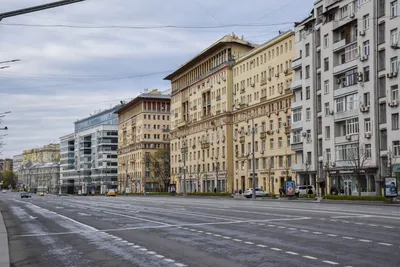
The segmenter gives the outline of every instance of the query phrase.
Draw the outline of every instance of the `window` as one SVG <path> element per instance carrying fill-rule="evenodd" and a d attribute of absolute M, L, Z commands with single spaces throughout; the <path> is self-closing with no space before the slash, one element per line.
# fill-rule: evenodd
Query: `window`
<path fill-rule="evenodd" d="M 398 63 L 399 65 L 398 58 L 396 57 L 394 57 L 390 59 L 390 72 L 395 73 L 399 72 L 398 71 Z"/>
<path fill-rule="evenodd" d="M 343 6 L 340 10 L 340 19 L 342 19 L 348 16 L 348 9 L 347 5 L 345 6 Z"/>
<path fill-rule="evenodd" d="M 385 4 L 386 0 L 378 0 L 378 16 L 380 17 L 385 15 Z"/>
<path fill-rule="evenodd" d="M 385 42 L 385 23 L 383 22 L 379 24 L 378 25 L 378 44 L 381 44 Z"/>
<path fill-rule="evenodd" d="M 357 155 L 358 147 L 358 145 L 356 144 L 352 144 L 348 145 L 342 145 L 336 146 L 336 159 L 339 160 L 349 160 L 354 159 L 354 156 Z"/>
<path fill-rule="evenodd" d="M 330 105 L 328 101 L 326 104 L 325 102 L 325 116 L 328 116 L 330 113 Z"/>
<path fill-rule="evenodd" d="M 330 126 L 326 126 L 325 129 L 325 139 L 328 140 L 330 139 Z"/>
<path fill-rule="evenodd" d="M 282 137 L 279 137 L 278 140 L 278 148 L 282 148 L 283 146 L 283 142 Z"/>
<path fill-rule="evenodd" d="M 302 120 L 302 111 L 301 109 L 297 109 L 291 112 L 293 112 L 292 116 L 293 114 L 293 122 L 298 122 Z"/>
<path fill-rule="evenodd" d="M 306 133 L 306 138 L 309 143 L 311 140 L 311 130 L 307 130 Z"/>
<path fill-rule="evenodd" d="M 282 128 L 282 118 L 278 118 L 278 128 Z"/>
<path fill-rule="evenodd" d="M 301 130 L 295 130 L 293 133 L 293 143 L 301 143 Z"/>
<path fill-rule="evenodd" d="M 390 31 L 392 32 L 390 32 L 391 38 L 391 45 L 398 45 L 399 41 L 398 32 L 397 28 Z"/>
<path fill-rule="evenodd" d="M 393 146 L 392 144 L 393 149 L 393 152 L 394 156 L 398 157 L 399 155 L 400 157 L 400 141 L 393 141 Z"/>
<path fill-rule="evenodd" d="M 306 111 L 306 120 L 309 121 L 311 120 L 311 108 L 307 108 Z"/>
<path fill-rule="evenodd" d="M 305 57 L 311 56 L 310 55 L 310 44 L 309 43 L 305 45 Z"/>
<path fill-rule="evenodd" d="M 342 112 L 345 110 L 344 107 L 344 98 L 340 98 L 336 99 L 336 111 L 337 113 Z"/>
<path fill-rule="evenodd" d="M 342 60 L 341 64 L 351 61 L 357 58 L 358 54 L 357 44 L 353 44 L 345 48 L 344 59 L 344 63 Z"/>
<path fill-rule="evenodd" d="M 363 19 L 363 29 L 366 30 L 369 28 L 369 14 L 368 14 L 364 16 Z"/>
<path fill-rule="evenodd" d="M 272 137 L 270 140 L 270 150 L 273 150 L 274 148 L 274 140 Z"/>
<path fill-rule="evenodd" d="M 397 17 L 398 15 L 398 1 L 396 0 L 394 2 L 393 0 L 390 4 L 390 7 L 391 17 Z"/>
<path fill-rule="evenodd" d="M 311 92 L 309 91 L 311 91 L 310 88 L 311 87 L 306 87 L 306 100 L 310 99 L 311 95 L 310 97 Z"/>
<path fill-rule="evenodd" d="M 347 96 L 338 98 L 334 101 L 336 101 L 336 112 L 340 113 L 341 112 L 352 110 L 354 110 L 358 108 L 357 94 L 353 94 Z"/>
<path fill-rule="evenodd" d="M 308 64 L 305 68 L 306 75 L 305 73 L 305 79 L 311 78 L 310 77 L 310 67 Z"/>
<path fill-rule="evenodd" d="M 328 71 L 329 69 L 329 58 L 325 58 L 324 61 L 324 71 Z"/>
<path fill-rule="evenodd" d="M 331 160 L 331 149 L 326 149 L 325 153 L 326 155 L 326 160 L 328 164 Z"/>
<path fill-rule="evenodd" d="M 399 130 L 399 113 L 395 113 L 391 115 L 392 129 L 393 130 Z"/>
<path fill-rule="evenodd" d="M 364 52 L 364 56 L 369 56 L 370 54 L 370 46 L 369 39 L 367 42 L 366 40 L 363 44 L 364 50 L 363 48 Z"/>
<path fill-rule="evenodd" d="M 363 96 L 363 105 L 366 106 L 370 106 L 370 93 L 368 92 L 366 93 L 364 93 Z"/>
<path fill-rule="evenodd" d="M 359 122 L 358 118 L 354 118 L 356 119 L 349 119 L 345 121 L 346 131 L 346 135 L 359 133 Z"/>
<path fill-rule="evenodd" d="M 380 99 L 382 97 L 386 97 L 386 76 L 381 76 L 383 77 L 379 77 L 378 84 L 378 89 L 379 89 L 378 91 Z"/>
<path fill-rule="evenodd" d="M 370 159 L 372 156 L 371 148 L 371 144 L 365 144 L 365 158 Z"/>
<path fill-rule="evenodd" d="M 327 34 L 325 35 L 324 36 L 324 48 L 328 48 L 329 46 L 329 35 Z"/>
<path fill-rule="evenodd" d="M 278 159 L 279 168 L 282 168 L 283 166 L 283 156 L 279 156 Z"/>
<path fill-rule="evenodd" d="M 380 103 L 379 106 L 379 123 L 382 124 L 386 123 L 387 122 L 386 113 L 386 103 Z"/>
<path fill-rule="evenodd" d="M 364 129 L 366 133 L 371 133 L 372 131 L 372 127 L 371 120 L 370 118 L 366 118 L 364 121 L 364 125 L 365 129 Z"/>
<path fill-rule="evenodd" d="M 325 94 L 329 94 L 329 80 L 325 80 L 327 81 L 324 81 L 324 92 Z"/>
<path fill-rule="evenodd" d="M 269 122 L 269 126 L 271 131 L 274 130 L 274 125 L 273 120 L 270 120 Z"/>
<path fill-rule="evenodd" d="M 364 74 L 363 80 L 364 82 L 368 82 L 370 79 L 370 67 L 368 66 L 366 67 L 364 67 L 363 76 Z"/>
<path fill-rule="evenodd" d="M 391 99 L 392 101 L 397 100 L 399 100 L 399 96 L 398 85 L 395 85 L 391 86 L 391 95 L 392 99 Z"/>

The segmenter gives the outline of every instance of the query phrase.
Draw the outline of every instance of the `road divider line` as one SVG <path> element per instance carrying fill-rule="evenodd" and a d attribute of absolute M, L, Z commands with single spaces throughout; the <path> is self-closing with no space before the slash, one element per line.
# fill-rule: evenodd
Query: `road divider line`
<path fill-rule="evenodd" d="M 301 257 L 313 260 L 317 260 L 318 258 L 312 256 L 306 255 L 304 255 Z"/>
<path fill-rule="evenodd" d="M 339 263 L 331 261 L 322 261 L 325 263 L 333 265 L 339 265 Z"/>

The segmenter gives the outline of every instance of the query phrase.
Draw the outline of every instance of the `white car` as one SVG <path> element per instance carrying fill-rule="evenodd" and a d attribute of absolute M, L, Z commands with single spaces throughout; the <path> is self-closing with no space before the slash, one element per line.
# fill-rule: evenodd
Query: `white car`
<path fill-rule="evenodd" d="M 315 191 L 315 190 L 314 186 L 310 185 L 307 186 L 303 185 L 301 186 L 296 186 L 295 192 L 296 194 L 303 195 L 308 194 L 308 191 L 311 189 L 314 195 Z"/>
<path fill-rule="evenodd" d="M 270 193 L 262 190 L 263 189 L 258 188 L 255 189 L 256 197 L 259 197 L 266 196 Z M 253 189 L 251 188 L 250 188 L 245 191 L 244 196 L 247 198 L 252 198 L 253 193 Z"/>
<path fill-rule="evenodd" d="M 6 193 L 7 192 L 4 188 L 2 191 L 2 193 Z"/>

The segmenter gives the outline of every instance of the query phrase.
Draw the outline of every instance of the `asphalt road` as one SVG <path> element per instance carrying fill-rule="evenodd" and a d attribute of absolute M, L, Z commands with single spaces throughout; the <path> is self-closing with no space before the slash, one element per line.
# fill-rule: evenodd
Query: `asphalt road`
<path fill-rule="evenodd" d="M 298 267 L 325 266 L 351 266 L 355 267 L 400 266 L 400 208 L 396 207 L 313 203 L 297 203 L 243 200 L 200 198 L 160 197 L 106 197 L 48 196 L 40 197 L 35 195 L 30 199 L 21 199 L 18 193 L 0 194 L 0 205 L 9 235 L 11 266 L 25 267 L 46 266 L 112 266 L 171 266 L 209 267 L 224 266 L 234 267 L 253 266 L 294 266 Z"/>

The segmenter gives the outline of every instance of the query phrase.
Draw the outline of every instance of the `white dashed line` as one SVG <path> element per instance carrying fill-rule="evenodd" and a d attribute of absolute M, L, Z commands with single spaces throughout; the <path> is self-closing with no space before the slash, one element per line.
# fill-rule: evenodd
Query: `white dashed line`
<path fill-rule="evenodd" d="M 331 261 L 322 261 L 325 263 L 333 265 L 339 265 L 339 263 Z"/>
<path fill-rule="evenodd" d="M 288 228 L 288 230 L 298 230 L 295 228 Z"/>
<path fill-rule="evenodd" d="M 232 240 L 237 242 L 241 242 L 243 240 L 237 239 L 232 239 Z"/>
<path fill-rule="evenodd" d="M 157 254 L 156 256 L 155 254 L 155 257 L 160 258 L 164 258 L 164 256 L 162 255 Z"/>
<path fill-rule="evenodd" d="M 331 219 L 330 220 L 330 221 L 335 222 L 337 222 L 339 220 Z"/>
<path fill-rule="evenodd" d="M 359 225 L 363 225 L 364 223 L 357 222 L 354 224 Z"/>
<path fill-rule="evenodd" d="M 339 235 L 333 234 L 326 234 L 327 236 L 336 237 Z"/>
<path fill-rule="evenodd" d="M 379 225 L 374 224 L 368 224 L 368 226 L 370 226 L 375 227 Z"/>
<path fill-rule="evenodd" d="M 278 228 L 283 229 L 285 229 L 287 227 L 279 226 L 278 227 Z"/>
<path fill-rule="evenodd" d="M 284 252 L 291 255 L 299 255 L 299 253 L 288 251 Z"/>
<path fill-rule="evenodd" d="M 252 245 L 253 244 L 255 243 L 247 241 L 245 242 L 244 243 Z"/>
<path fill-rule="evenodd" d="M 392 246 L 392 244 L 380 242 L 379 244 L 378 242 L 378 244 L 386 246 Z"/>
<path fill-rule="evenodd" d="M 199 233 L 203 233 L 205 231 L 198 230 L 197 232 Z"/>
<path fill-rule="evenodd" d="M 165 260 L 164 258 L 164 261 L 171 262 L 175 262 L 175 260 L 166 258 Z"/>
<path fill-rule="evenodd" d="M 309 232 L 309 230 L 301 229 L 303 230 L 299 230 L 302 232 Z"/>
<path fill-rule="evenodd" d="M 261 223 L 257 224 L 260 226 L 264 226 L 266 224 Z"/>
<path fill-rule="evenodd" d="M 311 232 L 318 235 L 322 235 L 324 233 L 318 232 Z"/>
<path fill-rule="evenodd" d="M 393 229 L 395 227 L 389 226 L 382 226 L 385 228 L 389 229 Z"/>
<path fill-rule="evenodd" d="M 221 235 L 217 234 L 213 234 L 213 236 L 217 237 L 221 237 Z"/>
<path fill-rule="evenodd" d="M 357 241 L 368 243 L 373 242 L 371 240 L 361 239 L 360 239 Z"/>
<path fill-rule="evenodd" d="M 259 247 L 266 248 L 267 246 L 260 244 L 256 245 Z"/>
<path fill-rule="evenodd" d="M 352 240 L 355 238 L 351 237 L 343 236 L 342 238 Z"/>
<path fill-rule="evenodd" d="M 132 246 L 135 248 L 140 248 L 142 246 L 134 245 L 136 246 Z"/>
<path fill-rule="evenodd" d="M 135 244 L 133 243 L 127 243 L 127 245 L 132 246 Z"/>
<path fill-rule="evenodd" d="M 189 230 L 195 232 L 198 230 L 192 229 Z"/>
<path fill-rule="evenodd" d="M 316 260 L 318 258 L 311 256 L 305 255 L 301 257 L 305 258 L 310 259 L 312 260 Z"/>
<path fill-rule="evenodd" d="M 212 235 L 212 233 L 208 232 L 204 233 L 208 235 Z"/>
<path fill-rule="evenodd" d="M 147 249 L 145 248 L 141 248 L 140 251 L 147 251 Z"/>
<path fill-rule="evenodd" d="M 128 241 L 124 240 L 123 239 L 122 243 L 128 243 Z"/>
<path fill-rule="evenodd" d="M 181 267 L 185 267 L 186 265 L 179 263 L 175 263 L 175 265 Z"/>
<path fill-rule="evenodd" d="M 348 221 L 342 221 L 340 222 L 347 223 L 351 223 Z"/>
<path fill-rule="evenodd" d="M 269 225 L 266 226 L 270 227 L 275 227 L 275 225 L 269 224 Z"/>
<path fill-rule="evenodd" d="M 271 250 L 278 251 L 282 251 L 282 249 L 278 248 L 271 248 Z"/>
<path fill-rule="evenodd" d="M 152 251 L 148 251 L 147 253 L 151 255 L 157 254 L 155 253 L 157 252 Z"/>
<path fill-rule="evenodd" d="M 231 237 L 224 236 L 223 238 L 226 239 L 231 239 Z"/>

